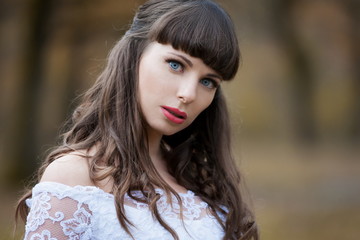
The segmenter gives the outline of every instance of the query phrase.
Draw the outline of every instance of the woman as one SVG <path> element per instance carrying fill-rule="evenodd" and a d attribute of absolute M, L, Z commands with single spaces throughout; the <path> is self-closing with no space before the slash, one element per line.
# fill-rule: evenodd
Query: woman
<path fill-rule="evenodd" d="M 239 187 L 242 178 L 236 168 L 231 152 L 229 121 L 226 105 L 220 88 L 221 82 L 233 78 L 238 68 L 240 54 L 232 22 L 226 11 L 210 0 L 150 0 L 139 8 L 130 28 L 110 53 L 107 66 L 91 89 L 84 95 L 81 103 L 74 112 L 68 131 L 63 136 L 63 144 L 50 153 L 37 174 L 39 183 L 20 200 L 16 213 L 27 219 L 25 239 L 228 239 L 258 239 L 257 230 L 251 213 L 244 202 Z"/>

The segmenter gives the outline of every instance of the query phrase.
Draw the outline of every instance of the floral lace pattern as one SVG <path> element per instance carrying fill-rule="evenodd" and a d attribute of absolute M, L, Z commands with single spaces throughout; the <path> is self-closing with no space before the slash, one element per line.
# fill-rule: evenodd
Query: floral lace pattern
<path fill-rule="evenodd" d="M 62 227 L 65 235 L 70 237 L 70 239 L 91 239 L 91 229 L 87 227 L 91 224 L 91 214 L 84 209 L 85 208 L 81 208 L 74 213 L 74 218 L 67 220 L 61 222 L 60 224 Z"/>
<path fill-rule="evenodd" d="M 185 193 L 179 193 L 182 203 L 183 211 L 182 213 L 186 220 L 190 220 L 199 219 L 203 215 L 204 215 L 208 205 L 204 202 L 191 191 L 190 190 Z M 161 196 L 157 202 L 157 206 L 161 215 L 167 218 L 179 218 L 181 210 L 180 209 L 180 205 L 178 201 L 174 195 L 171 200 L 172 204 L 170 204 L 168 200 L 164 191 L 160 189 L 156 189 L 157 194 Z M 147 204 L 139 202 L 134 200 L 128 196 L 126 196 L 126 201 L 130 202 L 140 209 L 147 209 Z M 142 198 L 143 196 L 141 192 L 136 192 L 132 194 L 138 198 Z"/>
<path fill-rule="evenodd" d="M 28 216 L 28 224 L 26 225 L 27 231 L 33 231 L 37 229 L 38 227 L 44 223 L 46 219 L 49 219 L 53 221 L 53 222 L 60 221 L 64 218 L 64 216 L 62 212 L 56 212 L 54 217 L 50 217 L 48 210 L 52 208 L 49 202 L 50 200 L 50 196 L 49 196 L 45 193 L 40 193 L 37 197 L 37 201 L 33 204 L 32 209 Z M 27 201 L 28 204 L 31 201 Z"/>
<path fill-rule="evenodd" d="M 28 199 L 26 202 L 30 209 L 25 229 L 25 240 L 58 240 L 69 239 L 73 240 L 128 239 L 133 239 L 121 227 L 117 218 L 114 202 L 114 196 L 94 186 L 78 186 L 72 187 L 58 183 L 50 182 L 43 182 L 36 185 L 33 189 L 33 194 L 32 199 Z M 223 235 L 223 231 L 220 225 L 213 216 L 208 213 L 208 205 L 192 192 L 180 193 L 181 205 L 174 195 L 170 201 L 163 190 L 157 189 L 156 191 L 160 196 L 157 205 L 159 212 L 166 223 L 176 232 L 180 239 L 204 239 L 213 240 L 222 239 Z M 170 233 L 163 228 L 158 221 L 155 220 L 146 204 L 136 201 L 129 196 L 125 196 L 125 212 L 127 217 L 135 226 L 129 226 L 130 231 L 134 238 L 138 240 L 173 239 Z M 137 191 L 132 194 L 141 199 L 142 193 Z M 183 221 L 180 216 L 181 208 Z"/>
<path fill-rule="evenodd" d="M 57 240 L 56 238 L 52 238 L 51 235 L 51 234 L 48 230 L 44 230 L 40 233 L 42 234 L 37 233 L 33 235 L 32 236 L 30 240 Z"/>

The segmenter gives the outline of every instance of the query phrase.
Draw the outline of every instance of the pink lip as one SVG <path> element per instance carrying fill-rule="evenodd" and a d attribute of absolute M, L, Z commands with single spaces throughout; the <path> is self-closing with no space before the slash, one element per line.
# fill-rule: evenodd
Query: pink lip
<path fill-rule="evenodd" d="M 161 109 L 163 113 L 168 119 L 169 120 L 177 124 L 181 124 L 182 123 L 186 120 L 187 116 L 187 114 L 186 113 L 179 110 L 179 109 L 166 106 L 161 106 Z"/>

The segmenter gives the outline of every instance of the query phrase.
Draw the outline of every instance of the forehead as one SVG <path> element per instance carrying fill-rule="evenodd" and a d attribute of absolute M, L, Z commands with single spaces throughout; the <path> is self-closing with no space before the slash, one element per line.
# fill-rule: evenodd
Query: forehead
<path fill-rule="evenodd" d="M 200 58 L 191 56 L 191 55 L 181 50 L 178 50 L 174 48 L 171 44 L 163 44 L 156 42 L 152 42 L 145 49 L 141 58 L 142 59 L 146 58 L 148 61 L 145 62 L 153 63 L 153 59 L 156 58 L 168 57 L 169 58 L 173 57 L 177 59 L 174 60 L 180 60 L 184 62 L 189 68 L 200 68 L 208 73 L 210 73 L 214 75 L 219 75 L 216 71 L 204 63 L 204 61 Z M 221 79 L 220 75 L 215 77 L 217 77 Z"/>
<path fill-rule="evenodd" d="M 195 61 L 203 61 L 199 58 L 195 57 L 193 57 L 184 51 L 175 49 L 171 44 L 162 44 L 155 41 L 156 42 L 151 42 L 145 49 L 142 55 L 142 58 L 149 56 L 161 56 L 165 54 L 176 55 L 182 56 Z"/>

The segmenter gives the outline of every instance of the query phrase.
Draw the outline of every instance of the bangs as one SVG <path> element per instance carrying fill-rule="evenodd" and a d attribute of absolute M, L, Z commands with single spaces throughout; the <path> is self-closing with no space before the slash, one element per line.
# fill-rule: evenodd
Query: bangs
<path fill-rule="evenodd" d="M 180 6 L 176 6 L 157 20 L 152 27 L 149 34 L 149 38 L 162 44 L 171 44 L 175 49 L 180 50 L 194 57 L 202 59 L 205 64 L 217 72 L 225 80 L 229 80 L 233 78 L 237 71 L 239 64 L 240 53 L 238 48 L 238 44 L 232 21 L 227 13 L 217 6 L 214 2 L 208 1 L 188 1 Z"/>

